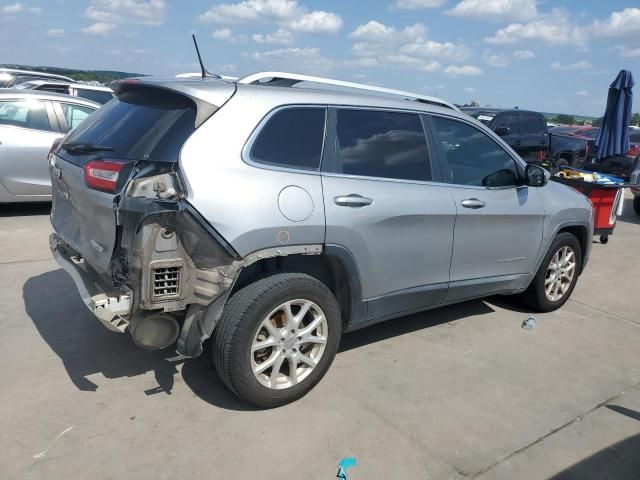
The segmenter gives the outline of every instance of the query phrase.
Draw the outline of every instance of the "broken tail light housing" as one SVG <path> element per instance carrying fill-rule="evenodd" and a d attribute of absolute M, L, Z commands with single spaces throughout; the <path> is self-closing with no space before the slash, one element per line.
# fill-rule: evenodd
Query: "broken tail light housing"
<path fill-rule="evenodd" d="M 626 156 L 633 157 L 640 155 L 640 145 L 636 144 L 631 144 L 630 149 L 627 153 Z"/>
<path fill-rule="evenodd" d="M 122 170 L 124 165 L 122 162 L 102 159 L 98 159 L 90 161 L 84 165 L 84 174 L 86 183 L 89 188 L 109 193 L 115 193 L 119 175 Z"/>

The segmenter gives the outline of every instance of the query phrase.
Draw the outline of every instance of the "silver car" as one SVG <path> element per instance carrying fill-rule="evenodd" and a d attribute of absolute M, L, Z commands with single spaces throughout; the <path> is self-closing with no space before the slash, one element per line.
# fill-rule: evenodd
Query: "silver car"
<path fill-rule="evenodd" d="M 12 89 L 0 90 L 0 203 L 15 202 L 46 201 L 51 200 L 51 183 L 47 160 L 47 155 L 55 140 L 61 138 L 71 129 L 78 125 L 101 105 L 96 103 L 78 98 L 52 93 Z"/>
<path fill-rule="evenodd" d="M 69 82 L 75 82 L 74 79 L 61 75 L 44 72 L 18 69 L 4 67 L 0 67 L 0 88 L 13 88 L 25 82 L 40 79 Z"/>
<path fill-rule="evenodd" d="M 211 78 L 125 80 L 115 85 L 117 97 L 69 135 L 51 157 L 53 196 L 51 249 L 56 260 L 73 277 L 84 303 L 106 327 L 116 332 L 128 331 L 141 348 L 164 348 L 177 341 L 177 352 L 190 358 L 203 353 L 203 342 L 211 336 L 214 363 L 223 382 L 240 397 L 259 407 L 275 407 L 302 397 L 324 376 L 336 353 L 342 333 L 419 311 L 494 294 L 518 294 L 535 310 L 551 311 L 565 304 L 588 260 L 593 229 L 592 208 L 586 196 L 548 179 L 550 174 L 538 166 L 525 164 L 512 149 L 484 125 L 460 112 L 449 102 L 417 94 L 279 72 L 268 72 L 233 81 Z"/>
<path fill-rule="evenodd" d="M 61 93 L 82 98 L 101 104 L 103 104 L 111 100 L 115 95 L 112 90 L 108 87 L 96 85 L 89 85 L 76 82 L 73 83 L 40 79 L 22 83 L 15 88 Z"/>

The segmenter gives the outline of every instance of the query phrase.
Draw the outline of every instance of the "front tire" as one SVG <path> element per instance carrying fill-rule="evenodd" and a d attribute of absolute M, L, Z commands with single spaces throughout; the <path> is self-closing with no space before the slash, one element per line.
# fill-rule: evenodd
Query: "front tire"
<path fill-rule="evenodd" d="M 532 282 L 528 288 L 522 295 L 524 302 L 531 308 L 540 312 L 549 312 L 560 308 L 569 298 L 576 284 L 582 265 L 582 254 L 580 244 L 576 237 L 570 233 L 564 232 L 558 235 L 552 243 L 550 248 Z"/>
<path fill-rule="evenodd" d="M 636 195 L 633 199 L 633 208 L 635 213 L 640 216 L 640 195 Z"/>
<path fill-rule="evenodd" d="M 225 384 L 240 398 L 260 408 L 272 408 L 295 401 L 310 391 L 321 379 L 329 368 L 336 354 L 341 336 L 342 324 L 338 304 L 330 290 L 318 280 L 305 274 L 282 273 L 258 280 L 235 293 L 229 300 L 214 332 L 213 341 L 213 360 L 219 375 Z"/>

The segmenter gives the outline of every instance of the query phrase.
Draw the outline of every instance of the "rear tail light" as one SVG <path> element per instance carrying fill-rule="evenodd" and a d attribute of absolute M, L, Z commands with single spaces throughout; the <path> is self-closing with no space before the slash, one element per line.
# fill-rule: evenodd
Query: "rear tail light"
<path fill-rule="evenodd" d="M 640 145 L 636 144 L 631 144 L 631 148 L 630 149 L 627 153 L 626 156 L 635 157 L 639 155 L 640 155 Z"/>
<path fill-rule="evenodd" d="M 48 161 L 51 162 L 52 157 L 53 153 L 57 150 L 61 142 L 62 138 L 57 138 L 59 139 L 55 139 L 51 146 L 47 156 Z"/>
<path fill-rule="evenodd" d="M 120 162 L 107 160 L 92 160 L 85 164 L 84 171 L 85 180 L 88 187 L 97 190 L 103 191 L 109 193 L 115 193 L 117 183 L 120 172 L 123 168 L 124 164 Z"/>

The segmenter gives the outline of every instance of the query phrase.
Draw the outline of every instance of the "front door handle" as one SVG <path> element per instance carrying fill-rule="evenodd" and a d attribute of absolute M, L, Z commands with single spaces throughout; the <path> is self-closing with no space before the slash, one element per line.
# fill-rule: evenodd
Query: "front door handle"
<path fill-rule="evenodd" d="M 482 208 L 485 206 L 485 202 L 482 201 L 476 198 L 469 198 L 471 199 L 466 199 L 461 201 L 461 205 L 466 208 L 477 209 Z"/>
<path fill-rule="evenodd" d="M 334 203 L 339 206 L 358 207 L 362 207 L 370 205 L 373 203 L 373 199 L 356 194 L 350 194 L 343 196 L 336 196 L 334 199 Z"/>

